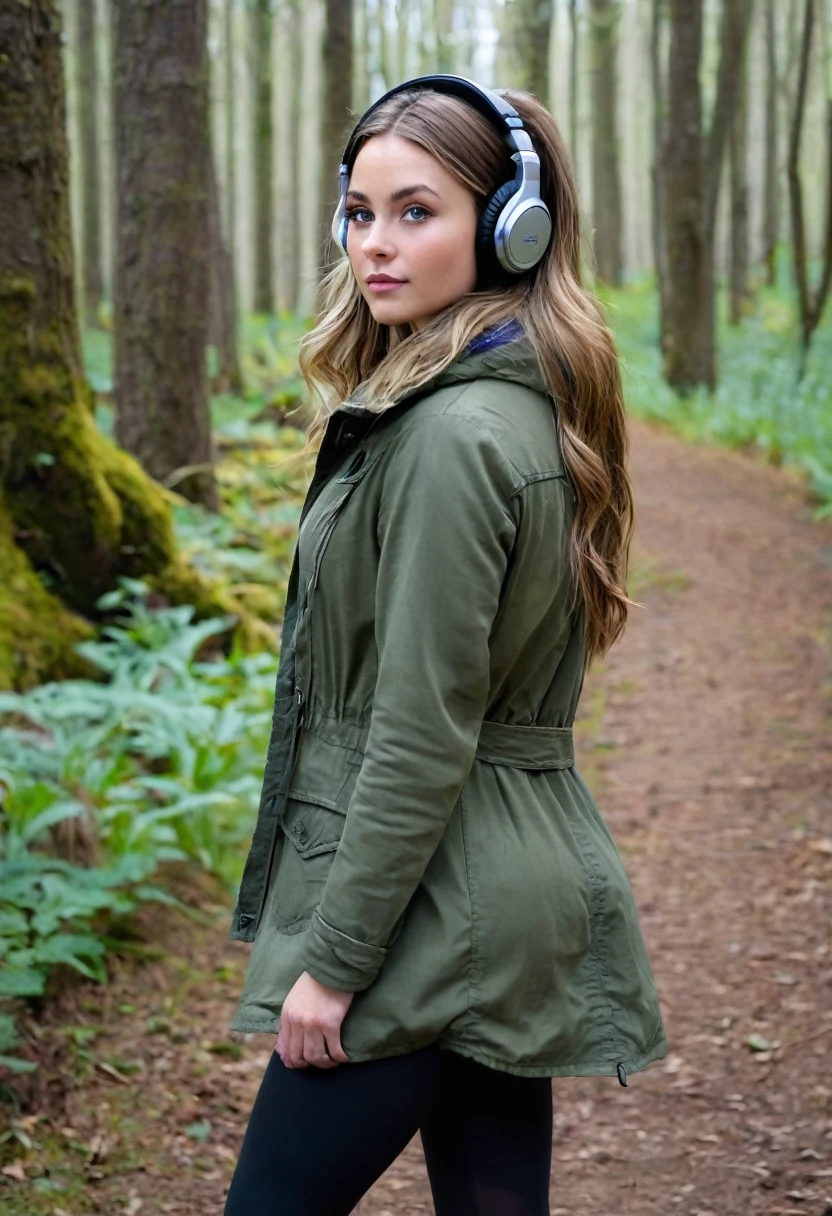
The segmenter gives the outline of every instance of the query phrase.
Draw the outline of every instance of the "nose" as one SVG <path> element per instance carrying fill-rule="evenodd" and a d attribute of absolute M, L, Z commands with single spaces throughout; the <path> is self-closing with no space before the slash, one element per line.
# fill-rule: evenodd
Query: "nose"
<path fill-rule="evenodd" d="M 391 235 L 390 227 L 381 217 L 376 217 L 361 235 L 361 251 L 366 258 L 373 260 L 377 259 L 388 260 L 394 258 L 396 250 Z"/>

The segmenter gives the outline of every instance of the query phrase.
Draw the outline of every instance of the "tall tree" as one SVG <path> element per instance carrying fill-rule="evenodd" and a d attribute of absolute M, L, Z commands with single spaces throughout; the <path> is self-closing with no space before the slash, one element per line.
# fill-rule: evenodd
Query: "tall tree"
<path fill-rule="evenodd" d="M 434 30 L 436 41 L 436 64 L 433 70 L 439 73 L 454 73 L 454 49 L 453 26 L 454 0 L 433 0 L 434 20 Z M 381 4 L 383 0 L 376 0 Z"/>
<path fill-rule="evenodd" d="M 714 247 L 717 205 L 726 140 L 736 102 L 741 65 L 750 17 L 750 0 L 724 0 L 720 57 L 715 101 L 708 136 L 704 137 L 699 72 L 702 44 L 702 0 L 670 0 L 671 32 L 668 73 L 668 112 L 662 161 L 662 173 L 666 229 L 668 301 L 664 339 L 664 372 L 669 383 L 682 392 L 700 384 L 712 389 L 716 382 Z"/>
<path fill-rule="evenodd" d="M 237 220 L 236 189 L 237 176 L 236 165 L 237 121 L 235 31 L 235 0 L 223 0 L 223 63 L 225 88 L 224 103 L 225 133 L 225 205 L 227 247 L 231 278 L 236 294 L 237 274 L 236 243 Z"/>
<path fill-rule="evenodd" d="M 654 269 L 656 275 L 659 295 L 660 339 L 662 350 L 664 346 L 668 304 L 667 239 L 664 211 L 661 166 L 667 119 L 667 106 L 662 59 L 662 34 L 667 5 L 665 0 L 651 0 L 651 25 L 650 58 L 653 101 L 653 157 L 651 167 L 651 193 L 652 215 L 651 232 Z"/>
<path fill-rule="evenodd" d="M 513 0 L 511 6 L 515 60 L 514 83 L 519 87 L 533 92 L 545 105 L 549 106 L 549 46 L 552 18 L 552 0 Z"/>
<path fill-rule="evenodd" d="M 82 278 L 84 308 L 87 324 L 97 327 L 102 296 L 101 203 L 102 190 L 99 157 L 98 112 L 99 103 L 96 40 L 96 23 L 95 0 L 78 0 L 77 84 L 80 149 L 82 206 L 81 211 Z"/>
<path fill-rule="evenodd" d="M 272 0 L 253 0 L 251 12 L 251 44 L 254 58 L 253 75 L 255 95 L 254 100 L 254 173 L 255 177 L 254 206 L 255 282 L 254 305 L 256 311 L 270 313 L 274 308 L 273 283 L 273 203 L 272 180 L 273 148 L 272 113 L 272 41 L 273 23 Z"/>
<path fill-rule="evenodd" d="M 570 0 L 569 12 L 570 22 L 569 97 L 569 141 L 573 175 L 577 179 L 578 174 L 579 114 L 579 96 L 580 16 L 576 0 Z"/>
<path fill-rule="evenodd" d="M 619 0 L 590 0 L 590 39 L 592 58 L 593 133 L 592 146 L 593 203 L 595 236 L 594 245 L 597 273 L 602 282 L 615 286 L 620 285 L 623 273 L 621 187 L 619 165 L 619 141 L 617 128 L 618 90 L 617 70 L 620 9 Z"/>
<path fill-rule="evenodd" d="M 779 188 L 778 155 L 779 142 L 777 29 L 776 25 L 775 0 L 766 0 L 764 9 L 766 68 L 765 78 L 764 195 L 763 236 L 767 283 L 770 287 L 775 283 L 776 253 L 779 230 Z"/>
<path fill-rule="evenodd" d="M 274 148 L 276 177 L 275 191 L 276 295 L 275 300 L 278 310 L 297 310 L 299 294 L 299 230 L 301 222 L 300 189 L 298 181 L 301 59 L 302 38 L 299 8 L 297 0 L 279 0 L 275 13 L 276 55 L 275 89 L 276 93 L 276 120 Z"/>
<path fill-rule="evenodd" d="M 206 600 L 205 590 L 176 554 L 169 512 L 163 496 L 133 458 L 110 443 L 94 424 L 91 393 L 83 375 L 73 287 L 73 258 L 69 219 L 67 142 L 60 13 L 56 0 L 32 0 L 0 6 L 0 413 L 0 687 L 28 688 L 42 680 L 89 672 L 74 646 L 90 629 L 77 613 L 94 616 L 96 601 L 122 575 L 144 578 L 176 599 Z"/>
<path fill-rule="evenodd" d="M 326 265 L 330 230 L 334 211 L 338 200 L 338 169 L 346 138 L 352 125 L 350 113 L 352 100 L 352 52 L 353 8 L 352 0 L 326 0 L 323 46 L 323 96 L 321 178 L 320 194 L 321 202 L 320 235 L 321 269 Z"/>
<path fill-rule="evenodd" d="M 809 77 L 810 59 L 816 19 L 816 0 L 805 0 L 803 18 L 797 89 L 790 133 L 788 155 L 788 171 L 794 268 L 797 290 L 802 352 L 799 373 L 804 374 L 811 339 L 820 322 L 832 283 L 832 99 L 830 95 L 829 30 L 824 28 L 823 75 L 826 91 L 827 163 L 824 182 L 826 213 L 821 272 L 817 286 L 813 287 L 810 281 L 808 261 L 808 244 L 799 161 L 801 140 Z"/>
<path fill-rule="evenodd" d="M 218 501 L 213 471 L 214 457 L 209 415 L 206 352 L 208 325 L 210 243 L 208 215 L 208 75 L 206 53 L 206 0 L 114 0 L 114 95 L 117 189 L 117 268 L 115 290 L 115 348 L 116 438 L 156 479 L 172 485 L 186 496 L 216 510 Z"/>
<path fill-rule="evenodd" d="M 748 98 L 747 44 L 741 59 L 737 100 L 731 121 L 729 141 L 730 185 L 730 242 L 729 273 L 730 323 L 738 326 L 748 305 L 750 296 L 749 273 L 749 196 L 748 167 L 748 123 L 749 119 Z"/>

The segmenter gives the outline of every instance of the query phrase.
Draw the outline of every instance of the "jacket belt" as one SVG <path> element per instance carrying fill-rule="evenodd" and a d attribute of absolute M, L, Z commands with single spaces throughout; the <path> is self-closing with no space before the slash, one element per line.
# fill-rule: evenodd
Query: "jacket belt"
<path fill-rule="evenodd" d="M 561 769 L 573 766 L 575 761 L 572 728 L 513 725 L 484 720 L 482 726 L 476 751 L 476 758 L 488 763 L 532 770 Z"/>

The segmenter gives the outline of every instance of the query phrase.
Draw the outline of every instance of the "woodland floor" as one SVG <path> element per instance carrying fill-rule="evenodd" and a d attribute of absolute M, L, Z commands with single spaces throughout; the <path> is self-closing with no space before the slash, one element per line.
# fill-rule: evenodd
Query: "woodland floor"
<path fill-rule="evenodd" d="M 551 1192 L 553 1216 L 669 1216 L 754 1216 L 758 1213 L 832 1215 L 832 523 L 814 524 L 800 488 L 786 475 L 739 454 L 691 446 L 645 425 L 633 422 L 633 469 L 638 507 L 634 592 L 646 608 L 634 611 L 624 637 L 588 681 L 581 712 L 580 763 L 619 846 L 633 886 L 662 1001 L 671 1053 L 621 1087 L 615 1077 L 554 1080 L 555 1122 Z M 21 1082 L 23 1121 L 37 1147 L 0 1173 L 0 1209 L 11 1214 L 146 1213 L 219 1216 L 255 1092 L 273 1044 L 266 1036 L 227 1036 L 248 950 L 227 940 L 228 909 L 214 909 L 206 896 L 204 925 L 192 925 L 156 911 L 163 957 L 140 966 L 121 964 L 106 994 L 85 985 L 40 1019 L 39 1072 Z M 362 1216 L 412 1216 L 433 1211 L 418 1136 L 355 1209 Z"/>

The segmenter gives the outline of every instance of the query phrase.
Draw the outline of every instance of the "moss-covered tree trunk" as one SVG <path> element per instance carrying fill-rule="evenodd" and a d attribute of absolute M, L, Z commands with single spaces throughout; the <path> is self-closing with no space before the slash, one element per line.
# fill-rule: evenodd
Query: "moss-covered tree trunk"
<path fill-rule="evenodd" d="M 116 138 L 117 254 L 115 285 L 115 354 L 116 438 L 154 478 L 214 510 L 217 505 L 209 411 L 206 348 L 208 336 L 210 245 L 208 218 L 208 69 L 206 49 L 207 0 L 114 0 L 114 107 Z"/>
<path fill-rule="evenodd" d="M 106 440 L 94 424 L 90 393 L 82 374 L 73 288 L 73 264 L 68 205 L 68 164 L 60 15 L 57 0 L 6 0 L 0 6 L 0 688 L 27 688 L 44 679 L 91 673 L 73 647 L 90 630 L 84 616 L 95 616 L 95 601 L 123 575 L 142 578 L 177 602 L 190 601 L 207 611 L 234 610 L 229 598 L 205 585 L 177 556 L 166 498 L 134 459 Z"/>

